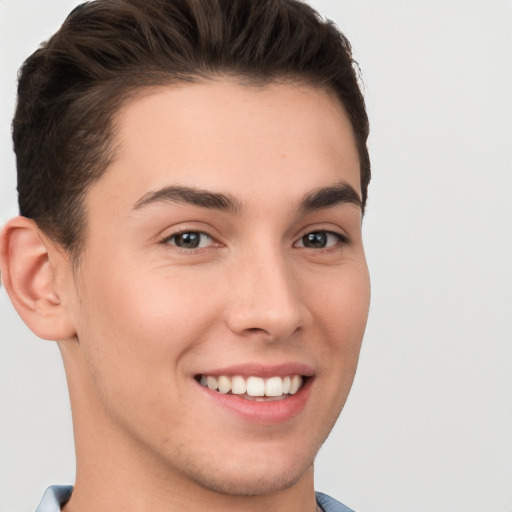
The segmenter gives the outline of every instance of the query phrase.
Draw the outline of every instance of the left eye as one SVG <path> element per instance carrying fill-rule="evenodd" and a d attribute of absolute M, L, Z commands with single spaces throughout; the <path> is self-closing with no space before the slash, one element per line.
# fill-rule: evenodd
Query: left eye
<path fill-rule="evenodd" d="M 297 247 L 302 247 L 316 249 L 321 249 L 334 246 L 344 240 L 343 239 L 342 235 L 333 232 L 325 231 L 315 231 L 306 234 L 299 239 L 294 245 Z"/>
<path fill-rule="evenodd" d="M 194 249 L 207 247 L 211 245 L 213 241 L 211 237 L 207 234 L 200 232 L 188 231 L 172 235 L 163 241 L 164 243 L 176 246 L 183 249 Z"/>

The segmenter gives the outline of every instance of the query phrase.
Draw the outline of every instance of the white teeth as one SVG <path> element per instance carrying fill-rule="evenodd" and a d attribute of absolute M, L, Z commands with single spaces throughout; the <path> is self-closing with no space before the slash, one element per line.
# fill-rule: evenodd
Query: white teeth
<path fill-rule="evenodd" d="M 219 376 L 218 379 L 218 388 L 219 392 L 225 394 L 231 391 L 231 379 L 225 376 Z"/>
<path fill-rule="evenodd" d="M 299 375 L 294 375 L 291 379 L 289 394 L 293 395 L 297 393 L 302 384 L 302 379 Z"/>
<path fill-rule="evenodd" d="M 236 376 L 232 378 L 232 388 L 231 390 L 233 394 L 241 395 L 245 394 L 247 390 L 247 386 L 246 381 L 243 377 L 239 376 Z"/>
<path fill-rule="evenodd" d="M 279 377 L 273 377 L 266 380 L 265 385 L 265 395 L 275 397 L 281 396 L 283 393 L 282 389 L 283 387 L 283 380 Z"/>
<path fill-rule="evenodd" d="M 278 398 L 296 394 L 303 384 L 303 378 L 299 375 L 295 375 L 283 377 L 277 376 L 265 379 L 261 377 L 253 376 L 246 378 L 239 376 L 228 377 L 224 375 L 220 376 L 212 376 L 202 375 L 199 381 L 201 385 L 215 391 L 225 394 L 231 393 L 238 395 L 245 395 L 246 398 L 253 397 L 269 397 Z"/>
<path fill-rule="evenodd" d="M 263 378 L 257 377 L 249 377 L 247 380 L 247 394 L 250 396 L 265 396 L 265 382 Z"/>
<path fill-rule="evenodd" d="M 290 384 L 291 380 L 289 376 L 288 376 L 283 379 L 282 392 L 284 394 L 288 394 L 290 390 Z"/>
<path fill-rule="evenodd" d="M 207 376 L 207 387 L 213 390 L 217 390 L 218 388 L 218 382 L 216 377 L 212 376 Z"/>

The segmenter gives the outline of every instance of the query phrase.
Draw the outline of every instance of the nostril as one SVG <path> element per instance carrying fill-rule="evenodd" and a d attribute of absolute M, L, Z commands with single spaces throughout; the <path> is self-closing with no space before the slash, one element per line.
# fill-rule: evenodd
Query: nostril
<path fill-rule="evenodd" d="M 266 334 L 269 335 L 271 334 L 269 332 L 262 328 L 252 327 L 254 328 L 247 328 L 246 331 L 248 332 L 252 332 L 256 333 L 261 332 Z"/>

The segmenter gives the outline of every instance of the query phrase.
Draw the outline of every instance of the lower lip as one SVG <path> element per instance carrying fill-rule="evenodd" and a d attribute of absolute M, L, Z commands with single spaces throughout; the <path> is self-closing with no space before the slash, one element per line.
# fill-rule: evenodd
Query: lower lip
<path fill-rule="evenodd" d="M 313 378 L 308 378 L 300 390 L 295 394 L 280 400 L 260 401 L 249 400 L 233 394 L 223 394 L 212 390 L 198 383 L 197 384 L 205 394 L 217 404 L 222 407 L 232 412 L 243 420 L 257 424 L 268 425 L 283 423 L 297 416 L 305 407 L 310 395 Z"/>

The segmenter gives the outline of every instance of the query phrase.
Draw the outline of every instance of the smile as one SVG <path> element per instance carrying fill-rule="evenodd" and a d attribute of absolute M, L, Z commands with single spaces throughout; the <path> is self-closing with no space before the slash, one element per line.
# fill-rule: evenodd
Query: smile
<path fill-rule="evenodd" d="M 228 376 L 222 375 L 218 376 L 202 375 L 197 378 L 201 385 L 222 394 L 229 394 L 238 395 L 249 400 L 280 400 L 297 393 L 302 387 L 304 383 L 304 378 L 299 375 L 292 375 L 283 377 L 279 376 L 275 376 L 268 378 L 264 378 L 256 376 L 242 377 L 244 376 Z"/>

